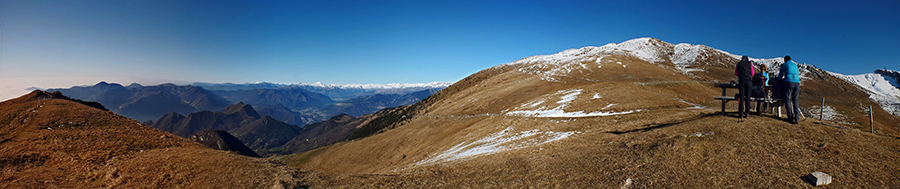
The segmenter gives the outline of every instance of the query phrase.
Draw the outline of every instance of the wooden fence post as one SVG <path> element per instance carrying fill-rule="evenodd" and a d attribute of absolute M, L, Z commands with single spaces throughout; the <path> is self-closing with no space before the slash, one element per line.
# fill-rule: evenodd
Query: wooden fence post
<path fill-rule="evenodd" d="M 824 101 L 825 103 L 825 98 L 822 98 L 822 103 L 820 109 L 820 121 L 824 120 L 823 115 L 823 113 L 825 108 Z"/>
<path fill-rule="evenodd" d="M 869 110 L 870 116 L 869 114 L 870 120 L 870 129 L 871 133 L 876 133 L 874 132 L 873 119 L 873 114 L 871 105 L 869 105 Z"/>

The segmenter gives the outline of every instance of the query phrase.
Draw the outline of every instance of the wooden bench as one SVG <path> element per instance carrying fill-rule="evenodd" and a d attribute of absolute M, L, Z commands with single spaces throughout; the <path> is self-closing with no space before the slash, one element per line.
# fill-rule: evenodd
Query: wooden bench
<path fill-rule="evenodd" d="M 781 116 L 781 109 L 780 107 L 784 105 L 784 99 L 772 98 L 763 98 L 751 97 L 749 102 L 757 102 L 756 111 L 759 112 L 762 110 L 761 103 L 766 104 L 770 108 L 774 108 L 778 110 L 777 113 L 780 118 Z M 726 83 L 714 83 L 714 86 L 722 88 L 722 96 L 715 96 L 714 99 L 722 101 L 722 105 L 720 114 L 724 115 L 727 102 L 732 101 L 736 101 L 739 99 L 734 96 L 726 96 L 727 89 L 732 88 L 738 88 L 736 84 Z"/>

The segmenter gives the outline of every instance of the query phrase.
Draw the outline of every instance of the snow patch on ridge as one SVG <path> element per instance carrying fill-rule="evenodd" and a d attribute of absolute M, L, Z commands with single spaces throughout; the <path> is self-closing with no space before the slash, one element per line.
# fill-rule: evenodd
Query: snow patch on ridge
<path fill-rule="evenodd" d="M 547 106 L 542 106 L 536 109 L 531 109 L 544 103 L 549 97 L 544 98 L 533 102 L 526 103 L 513 109 L 513 111 L 507 111 L 504 115 L 527 117 L 583 117 L 606 116 L 628 114 L 643 111 L 639 109 L 620 112 L 608 111 L 607 112 L 599 111 L 586 113 L 583 111 L 568 112 L 564 111 L 564 108 L 568 107 L 571 102 L 577 99 L 577 96 L 581 94 L 583 90 L 581 89 L 575 89 L 571 90 L 561 90 L 549 96 L 560 96 L 558 101 L 556 101 L 556 106 L 552 108 L 548 108 Z M 602 109 L 606 109 L 617 104 L 610 104 Z M 594 97 L 599 97 L 599 94 L 594 94 Z"/>
<path fill-rule="evenodd" d="M 602 68 L 603 58 L 610 55 L 615 55 L 632 56 L 651 63 L 656 63 L 665 61 L 662 55 L 668 54 L 673 45 L 653 38 L 639 38 L 626 41 L 619 44 L 614 43 L 610 43 L 601 47 L 589 46 L 577 49 L 570 49 L 551 55 L 541 55 L 528 57 L 523 59 L 502 65 L 500 66 L 515 65 L 528 65 L 517 71 L 534 75 L 546 81 L 555 82 L 559 82 L 560 77 L 566 77 L 571 73 L 576 71 L 581 72 L 593 72 L 589 68 L 588 64 L 595 63 L 597 68 Z M 628 66 L 620 62 L 616 62 L 624 68 Z"/>
<path fill-rule="evenodd" d="M 431 158 L 420 161 L 414 164 L 418 166 L 438 163 L 469 159 L 479 156 L 492 154 L 504 151 L 511 150 L 540 145 L 569 137 L 578 133 L 574 131 L 563 132 L 545 131 L 541 131 L 537 129 L 518 132 L 514 132 L 512 127 L 507 127 L 506 129 L 474 141 L 460 143 L 441 153 Z"/>
<path fill-rule="evenodd" d="M 638 38 L 623 42 L 619 44 L 612 43 L 599 47 L 600 50 L 607 53 L 616 54 L 627 54 L 638 58 L 645 61 L 653 63 L 665 61 L 662 57 L 672 48 L 672 44 L 661 41 L 657 39 L 649 38 Z"/>
<path fill-rule="evenodd" d="M 611 111 L 605 112 L 599 111 L 587 113 L 584 113 L 584 111 L 568 112 L 563 111 L 561 106 L 556 108 L 550 109 L 544 109 L 543 107 L 537 110 L 526 110 L 514 111 L 506 113 L 506 115 L 514 116 L 531 117 L 588 117 L 603 116 L 620 115 L 643 111 L 641 109 L 618 112 Z"/>
<path fill-rule="evenodd" d="M 702 45 L 695 45 L 683 43 L 676 45 L 652 38 L 638 38 L 619 43 L 610 43 L 599 47 L 589 46 L 576 49 L 570 49 L 551 55 L 541 55 L 529 57 L 500 66 L 515 65 L 528 65 L 518 70 L 518 71 L 534 75 L 546 81 L 559 82 L 561 77 L 566 77 L 574 71 L 591 72 L 588 64 L 597 64 L 596 67 L 602 69 L 604 57 L 612 55 L 630 56 L 654 64 L 670 61 L 675 65 L 674 71 L 688 74 L 705 69 L 692 68 L 699 60 L 707 58 L 713 54 L 721 53 L 737 60 L 741 57 Z M 620 64 L 624 69 L 628 66 L 620 62 L 608 62 Z M 724 64 L 723 61 L 716 64 Z"/>
<path fill-rule="evenodd" d="M 600 109 L 603 110 L 607 109 L 615 105 L 618 105 L 615 103 L 611 103 L 613 104 L 608 104 L 608 105 Z"/>
<path fill-rule="evenodd" d="M 559 101 L 556 102 L 559 104 L 567 104 L 576 99 L 578 94 L 579 95 L 580 95 L 582 91 L 582 89 L 577 89 L 575 90 L 571 90 L 561 91 L 557 92 L 557 94 L 561 93 L 565 93 L 565 95 L 561 97 Z"/>
<path fill-rule="evenodd" d="M 691 103 L 686 101 L 682 99 L 676 99 L 679 101 L 686 104 L 692 105 L 694 107 L 689 107 L 686 109 L 704 109 L 709 107 L 698 104 Z"/>
<path fill-rule="evenodd" d="M 592 73 L 589 65 L 595 65 L 599 68 L 602 68 L 602 60 L 605 56 L 599 55 L 595 52 L 585 52 L 591 50 L 592 46 L 579 49 L 571 49 L 552 55 L 533 56 L 503 65 L 508 65 L 525 64 L 525 67 L 518 69 L 518 71 L 536 76 L 546 81 L 555 82 L 559 82 L 559 78 L 567 76 L 573 72 L 584 73 Z"/>
<path fill-rule="evenodd" d="M 826 105 L 824 109 L 821 106 L 817 105 L 815 106 L 808 107 L 809 112 L 811 112 L 809 116 L 811 118 L 819 118 L 821 114 L 821 116 L 825 120 L 833 121 L 839 123 L 849 125 L 859 125 L 856 123 L 851 121 L 851 118 L 845 115 L 840 113 L 835 109 L 831 106 Z"/>
<path fill-rule="evenodd" d="M 870 95 L 869 97 L 879 103 L 883 110 L 894 115 L 900 115 L 900 90 L 895 82 L 889 80 L 896 78 L 886 77 L 882 74 L 874 73 L 869 73 L 857 75 L 844 75 L 832 72 L 827 72 L 830 74 L 862 87 Z"/>
<path fill-rule="evenodd" d="M 702 58 L 706 58 L 706 56 L 709 56 L 709 52 L 719 52 L 727 55 L 731 55 L 726 52 L 717 50 L 703 45 L 694 45 L 685 43 L 681 43 L 674 46 L 674 50 L 673 54 L 669 57 L 673 64 L 675 65 L 676 69 L 686 73 L 701 71 L 707 71 L 699 68 L 688 68 L 694 65 Z M 721 65 L 725 63 L 719 62 L 717 63 Z"/>
<path fill-rule="evenodd" d="M 524 65 L 516 71 L 533 75 L 549 82 L 561 82 L 561 78 L 573 78 L 572 73 L 592 73 L 594 69 L 587 68 L 605 69 L 603 63 L 618 63 L 604 58 L 612 55 L 629 56 L 690 76 L 692 72 L 707 72 L 698 65 L 728 66 L 729 58 L 736 62 L 741 56 L 703 45 L 697 45 L 682 43 L 676 45 L 653 38 L 638 38 L 619 43 L 610 43 L 599 47 L 593 46 L 588 46 L 577 49 L 570 49 L 554 54 L 533 56 L 499 66 Z M 782 57 L 766 59 L 749 57 L 751 61 L 758 65 L 767 65 L 767 73 L 778 74 L 780 66 L 783 62 Z M 801 80 L 807 80 L 811 79 L 809 70 L 812 66 L 800 62 Z M 660 63 L 671 61 L 674 68 Z M 623 68 L 627 68 L 627 64 L 618 62 Z M 579 79 L 590 80 L 585 78 L 575 78 Z"/>

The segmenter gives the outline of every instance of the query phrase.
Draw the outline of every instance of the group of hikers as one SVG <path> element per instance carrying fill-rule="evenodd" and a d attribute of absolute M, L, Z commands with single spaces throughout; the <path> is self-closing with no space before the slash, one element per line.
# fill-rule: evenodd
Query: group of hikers
<path fill-rule="evenodd" d="M 739 91 L 738 96 L 739 104 L 738 109 L 739 117 L 744 118 L 749 117 L 750 103 L 750 97 L 763 98 L 768 97 L 767 87 L 771 87 L 772 91 L 772 98 L 784 99 L 786 110 L 788 117 L 787 121 L 793 124 L 798 124 L 800 114 L 798 101 L 800 86 L 799 70 L 796 62 L 792 61 L 790 56 L 785 56 L 777 76 L 770 80 L 766 65 L 760 65 L 761 68 L 759 73 L 755 72 L 754 66 L 747 56 L 743 56 L 736 66 L 735 72 L 735 76 L 738 76 L 738 84 Z"/>

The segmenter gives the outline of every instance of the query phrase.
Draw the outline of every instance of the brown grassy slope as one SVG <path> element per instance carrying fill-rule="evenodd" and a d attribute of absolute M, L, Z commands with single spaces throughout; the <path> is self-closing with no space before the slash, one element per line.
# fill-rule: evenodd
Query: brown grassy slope
<path fill-rule="evenodd" d="M 348 136 L 356 130 L 356 126 L 362 125 L 368 122 L 371 115 L 366 115 L 354 118 L 346 114 L 341 114 L 331 118 L 328 120 L 308 125 L 303 128 L 304 132 L 290 140 L 282 146 L 286 151 L 293 152 L 303 152 L 331 144 L 346 140 Z"/>
<path fill-rule="evenodd" d="M 383 166 L 393 164 L 393 170 L 383 172 L 394 176 L 369 175 L 373 180 L 368 185 L 379 187 L 536 187 L 540 188 L 553 187 L 607 188 L 618 187 L 628 178 L 633 179 L 637 186 L 649 188 L 763 187 L 768 188 L 800 188 L 811 187 L 799 177 L 814 171 L 823 171 L 833 176 L 835 181 L 827 187 L 840 188 L 881 188 L 897 185 L 900 173 L 900 142 L 897 138 L 852 130 L 846 130 L 809 122 L 793 125 L 768 116 L 754 116 L 742 123 L 732 116 L 720 116 L 709 110 L 660 109 L 643 113 L 620 116 L 571 119 L 545 118 L 432 118 L 430 123 L 453 122 L 476 124 L 462 131 L 477 131 L 476 127 L 499 126 L 534 126 L 527 128 L 549 128 L 562 131 L 576 130 L 581 132 L 575 136 L 553 143 L 492 154 L 465 160 L 422 166 L 413 164 L 435 154 L 421 154 L 400 150 L 374 146 L 366 150 L 401 153 L 380 162 L 367 162 L 369 166 Z M 356 159 L 329 155 L 351 165 Z M 348 148 L 352 144 L 340 143 L 329 148 Z M 382 134 L 389 135 L 402 129 L 402 127 Z M 342 186 L 356 187 L 358 183 L 348 183 Z M 411 138 L 404 138 L 397 143 L 405 143 Z M 695 133 L 703 133 L 701 137 L 690 136 Z M 324 155 L 330 152 L 312 151 Z M 445 123 L 437 127 L 453 126 Z M 677 121 L 670 117 L 685 118 Z"/>
<path fill-rule="evenodd" d="M 426 113 L 416 116 L 403 126 L 378 135 L 363 139 L 359 142 L 336 145 L 349 150 L 327 150 L 320 152 L 325 158 L 311 160 L 312 169 L 338 173 L 381 172 L 390 170 L 392 166 L 397 166 L 393 162 L 381 160 L 402 158 L 403 154 L 427 155 L 453 145 L 470 137 L 465 134 L 483 135 L 504 129 L 483 121 L 487 118 L 499 117 L 503 111 L 534 100 L 543 98 L 548 94 L 567 89 L 583 89 L 582 93 L 589 96 L 596 93 L 607 97 L 601 99 L 577 101 L 565 110 L 570 111 L 586 110 L 586 112 L 600 111 L 603 106 L 614 102 L 619 104 L 603 111 L 624 111 L 638 109 L 652 109 L 666 107 L 688 107 L 688 105 L 677 101 L 671 100 L 669 96 L 649 90 L 644 86 L 627 81 L 644 81 L 648 82 L 668 80 L 689 80 L 685 76 L 670 74 L 655 74 L 668 70 L 643 62 L 633 62 L 628 65 L 628 69 L 621 67 L 608 67 L 606 72 L 598 70 L 592 75 L 587 75 L 588 79 L 604 79 L 610 82 L 591 82 L 580 79 L 569 79 L 556 83 L 546 82 L 527 74 L 500 67 L 480 72 L 460 82 L 462 86 L 455 85 L 437 94 L 441 99 L 434 101 L 429 101 L 433 96 L 423 102 L 432 104 L 424 108 Z M 614 57 L 634 61 L 632 57 Z M 610 58 L 604 60 L 623 61 Z M 460 132 L 468 128 L 472 131 Z M 370 144 L 385 144 L 384 146 Z"/>
<path fill-rule="evenodd" d="M 0 103 L 0 188 L 93 188 L 119 186 L 125 188 L 145 187 L 150 188 L 171 188 L 178 187 L 201 188 L 216 188 L 227 187 L 244 188 L 284 186 L 289 187 L 312 184 L 325 181 L 305 179 L 311 174 L 298 172 L 265 160 L 246 157 L 223 151 L 213 150 L 179 137 L 144 125 L 111 112 L 90 107 L 66 99 L 40 98 L 47 93 L 36 91 L 25 96 Z"/>
<path fill-rule="evenodd" d="M 540 188 L 563 187 L 590 188 L 617 188 L 630 177 L 639 188 L 698 188 L 721 187 L 754 188 L 812 188 L 800 178 L 810 172 L 821 171 L 830 174 L 835 180 L 825 188 L 884 188 L 900 185 L 900 142 L 897 138 L 871 134 L 853 130 L 845 130 L 809 122 L 793 125 L 768 117 L 754 116 L 741 124 L 735 117 L 703 114 L 683 115 L 689 119 L 663 124 L 638 121 L 659 116 L 656 112 L 642 115 L 622 116 L 635 121 L 614 123 L 609 126 L 633 128 L 620 134 L 596 127 L 609 123 L 602 120 L 586 120 L 571 124 L 586 130 L 582 134 L 556 143 L 495 154 L 460 162 L 407 168 L 395 177 L 382 177 L 378 183 L 386 187 L 409 186 L 450 188 L 457 187 L 533 187 Z M 690 136 L 695 133 L 707 134 L 699 137 Z M 673 112 L 658 112 L 664 114 Z"/>
<path fill-rule="evenodd" d="M 792 127 L 777 119 L 756 117 L 763 121 L 742 123 L 766 130 L 730 130 L 716 131 L 711 128 L 725 129 L 737 122 L 735 118 L 697 116 L 714 113 L 718 104 L 705 100 L 721 94 L 720 89 L 711 86 L 712 81 L 691 78 L 717 78 L 705 74 L 733 74 L 732 70 L 713 64 L 707 72 L 690 77 L 665 69 L 666 65 L 653 64 L 629 57 L 613 55 L 602 60 L 621 62 L 627 66 L 588 67 L 589 70 L 577 70 L 555 82 L 547 82 L 533 75 L 518 71 L 524 65 L 504 65 L 481 71 L 410 107 L 412 118 L 398 123 L 395 128 L 367 138 L 342 143 L 283 159 L 293 165 L 308 169 L 340 173 L 400 174 L 398 177 L 386 177 L 385 185 L 410 184 L 414 186 L 511 186 L 554 186 L 549 184 L 587 186 L 618 186 L 629 176 L 641 181 L 647 186 L 763 186 L 778 187 L 803 186 L 799 177 L 807 173 L 808 164 L 776 167 L 740 167 L 747 161 L 742 155 L 750 154 L 768 157 L 769 162 L 789 163 L 798 160 L 838 163 L 834 166 L 819 166 L 824 172 L 845 168 L 854 173 L 840 176 L 852 182 L 840 186 L 884 186 L 897 178 L 876 175 L 896 175 L 898 165 L 889 163 L 872 165 L 861 161 L 867 159 L 883 162 L 896 162 L 898 140 L 884 136 L 862 137 L 834 141 L 848 145 L 841 154 L 825 160 L 805 153 L 783 153 L 769 147 L 781 146 L 784 141 L 807 143 L 827 140 L 824 135 L 800 136 L 805 132 L 824 133 L 816 129 L 830 127 L 812 124 L 808 121 Z M 541 132 L 578 132 L 572 137 L 540 145 L 526 145 L 522 148 L 446 162 L 419 164 L 442 154 L 452 147 L 484 138 L 508 128 L 514 133 L 535 130 Z M 508 111 L 533 102 L 545 101 L 538 106 L 553 106 L 559 98 L 559 91 L 579 89 L 583 92 L 563 110 L 567 112 L 600 110 L 617 112 L 640 109 L 638 113 L 615 116 L 575 118 L 536 118 L 503 115 Z M 683 134 L 687 135 L 706 130 L 715 131 L 713 137 L 727 136 L 706 145 L 713 145 L 701 155 L 683 155 L 692 151 L 659 151 L 661 143 L 667 145 Z M 723 149 L 749 149 L 740 153 L 718 155 L 719 162 L 697 165 L 699 170 L 691 170 L 672 163 L 706 161 L 712 152 L 722 152 Z M 768 136 L 774 132 L 795 134 L 727 141 L 737 136 Z M 728 175 L 737 173 L 769 179 L 793 179 L 773 182 Z M 690 109 L 691 105 L 682 102 L 678 99 L 705 105 L 717 105 L 710 109 Z M 863 180 L 869 175 L 882 184 L 866 184 Z M 857 172 L 868 169 L 877 170 L 867 176 Z M 650 176 L 661 172 L 671 174 L 663 177 Z M 618 135 L 613 132 L 640 131 Z M 601 95 L 600 99 L 591 99 L 592 94 Z M 797 131 L 797 127 L 815 129 Z M 631 136 L 626 138 L 609 138 L 613 136 Z M 857 97 L 846 101 L 865 100 Z M 610 104 L 617 104 L 607 109 L 602 108 Z M 714 169 L 735 169 L 719 172 Z M 792 149 L 805 146 L 793 144 Z M 866 149 L 867 144 L 877 146 Z M 692 130 L 685 132 L 674 128 Z M 679 120 L 695 120 L 683 123 Z M 811 80 L 807 85 L 816 85 Z"/>

